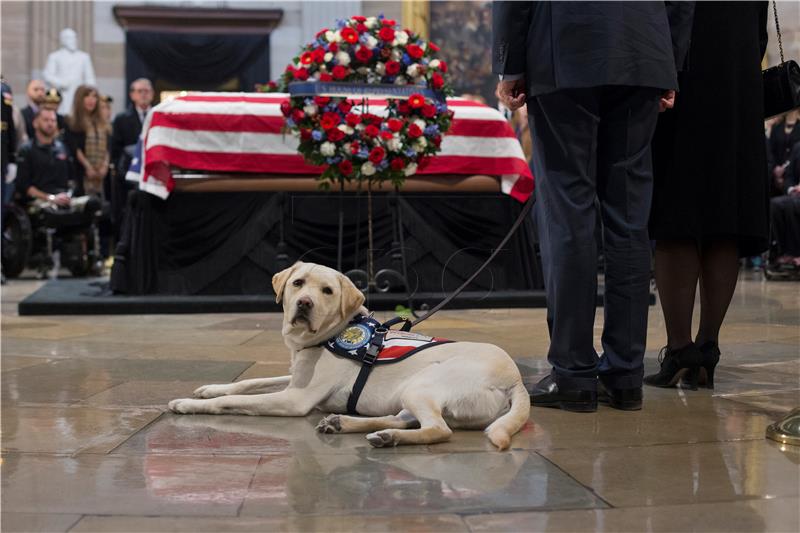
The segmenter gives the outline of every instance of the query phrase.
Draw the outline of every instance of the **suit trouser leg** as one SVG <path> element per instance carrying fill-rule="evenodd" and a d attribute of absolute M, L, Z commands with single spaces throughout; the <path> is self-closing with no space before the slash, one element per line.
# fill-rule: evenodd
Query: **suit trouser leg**
<path fill-rule="evenodd" d="M 599 371 L 609 385 L 622 388 L 640 386 L 646 332 L 650 261 L 647 225 L 652 187 L 652 174 L 649 146 L 657 117 L 658 91 L 653 89 L 622 87 L 598 87 L 586 89 L 564 90 L 530 99 L 528 104 L 534 147 L 534 171 L 537 182 L 537 200 L 536 211 L 548 303 L 548 324 L 552 341 L 548 356 L 560 388 L 590 390 L 596 388 L 596 377 Z M 596 197 L 600 200 L 603 221 L 606 264 L 606 293 L 603 341 L 604 357 L 599 361 L 593 345 L 593 333 L 597 286 L 597 248 L 594 235 L 596 224 Z"/>
<path fill-rule="evenodd" d="M 596 169 L 597 135 L 600 121 L 598 97 L 600 89 L 577 89 L 553 92 L 528 99 L 528 111 L 533 143 L 533 165 L 536 182 L 536 203 L 535 207 L 547 301 L 548 324 L 551 342 L 548 354 L 559 388 L 567 390 L 573 389 L 592 390 L 596 388 L 598 357 L 593 346 L 593 328 L 595 313 L 597 285 L 597 247 L 595 239 L 596 215 Z"/>
<path fill-rule="evenodd" d="M 653 188 L 651 141 L 657 123 L 659 90 L 635 87 L 607 87 L 603 100 L 602 119 L 598 133 L 598 195 L 603 223 L 603 242 L 605 263 L 604 326 L 602 336 L 603 353 L 598 368 L 599 375 L 605 384 L 620 389 L 641 387 L 648 318 L 651 253 L 647 228 Z"/>

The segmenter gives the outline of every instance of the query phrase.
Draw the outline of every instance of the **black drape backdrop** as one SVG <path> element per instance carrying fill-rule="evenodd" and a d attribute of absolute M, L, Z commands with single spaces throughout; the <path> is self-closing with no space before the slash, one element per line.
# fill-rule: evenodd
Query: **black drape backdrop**
<path fill-rule="evenodd" d="M 120 243 L 112 277 L 112 289 L 117 293 L 206 294 L 270 294 L 272 275 L 283 267 L 276 259 L 282 230 L 289 264 L 299 259 L 335 267 L 338 224 L 338 198 L 336 194 L 243 193 L 173 193 L 166 202 L 144 193 L 137 194 Z M 523 207 L 515 200 L 499 194 L 429 194 L 399 195 L 398 200 L 402 219 L 411 288 L 421 292 L 450 292 L 472 274 L 502 239 Z M 531 290 L 542 286 L 534 257 L 532 225 L 527 220 L 491 265 L 475 281 L 469 290 Z M 365 195 L 346 194 L 344 200 L 345 224 L 344 230 L 343 269 L 367 268 L 367 207 Z M 373 197 L 376 269 L 397 267 L 392 261 L 391 246 L 394 236 L 392 196 L 376 193 Z"/>
<path fill-rule="evenodd" d="M 237 76 L 243 91 L 253 91 L 255 83 L 269 81 L 269 35 L 248 35 L 190 34 L 132 31 L 127 33 L 126 58 L 126 78 L 128 83 L 142 76 L 153 80 L 161 79 L 185 89 L 210 90 Z"/>

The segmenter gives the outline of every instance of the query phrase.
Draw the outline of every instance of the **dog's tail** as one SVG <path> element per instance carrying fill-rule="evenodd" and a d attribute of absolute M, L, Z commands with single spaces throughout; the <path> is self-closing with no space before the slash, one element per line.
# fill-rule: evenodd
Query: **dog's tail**
<path fill-rule="evenodd" d="M 511 389 L 511 405 L 509 411 L 497 419 L 484 430 L 489 440 L 500 450 L 504 450 L 509 447 L 512 436 L 518 432 L 527 422 L 530 414 L 530 400 L 529 395 L 523 383 L 520 381 Z"/>

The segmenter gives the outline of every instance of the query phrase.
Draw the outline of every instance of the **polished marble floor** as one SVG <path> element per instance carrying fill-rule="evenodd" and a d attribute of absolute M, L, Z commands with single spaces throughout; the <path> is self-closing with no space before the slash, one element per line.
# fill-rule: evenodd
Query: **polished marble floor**
<path fill-rule="evenodd" d="M 457 432 L 447 444 L 372 450 L 361 435 L 320 435 L 313 430 L 321 415 L 298 418 L 218 416 L 179 416 L 164 412 L 167 400 L 188 395 L 200 384 L 283 374 L 288 370 L 287 355 L 279 335 L 280 316 L 247 314 L 19 317 L 15 305 L 40 285 L 35 281 L 13 281 L 2 290 L 2 531 L 130 532 L 137 531 L 647 531 L 800 531 L 800 448 L 784 447 L 764 439 L 765 426 L 800 403 L 800 283 L 764 282 L 751 275 L 741 279 L 722 336 L 723 354 L 715 391 L 646 389 L 644 410 L 626 413 L 604 407 L 590 415 L 534 408 L 528 425 L 513 439 L 511 452 L 495 452 L 480 432 Z M 546 371 L 547 336 L 544 310 L 443 311 L 419 328 L 448 338 L 492 340 L 512 354 L 529 379 Z M 664 342 L 662 315 L 656 306 L 651 312 L 647 370 L 657 368 L 656 353 Z M 599 309 L 596 333 L 600 332 L 603 311 Z"/>

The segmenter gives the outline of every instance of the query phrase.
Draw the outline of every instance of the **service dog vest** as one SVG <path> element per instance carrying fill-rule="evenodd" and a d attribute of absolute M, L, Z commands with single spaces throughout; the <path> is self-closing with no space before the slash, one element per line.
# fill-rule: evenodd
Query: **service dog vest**
<path fill-rule="evenodd" d="M 426 336 L 408 331 L 387 329 L 389 325 L 399 320 L 394 318 L 383 325 L 370 316 L 357 315 L 340 334 L 324 342 L 325 348 L 333 354 L 361 363 L 362 367 L 354 385 L 347 404 L 348 413 L 357 415 L 356 404 L 373 366 L 377 364 L 389 364 L 403 360 L 425 349 L 442 344 L 455 342 L 444 338 Z"/>

